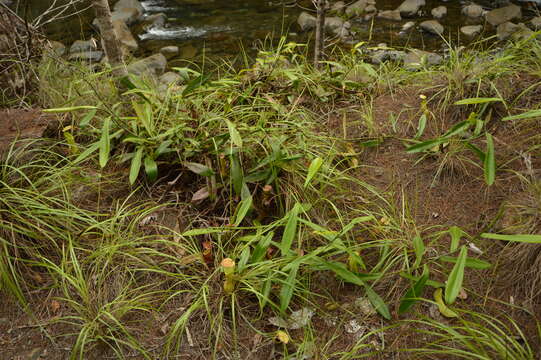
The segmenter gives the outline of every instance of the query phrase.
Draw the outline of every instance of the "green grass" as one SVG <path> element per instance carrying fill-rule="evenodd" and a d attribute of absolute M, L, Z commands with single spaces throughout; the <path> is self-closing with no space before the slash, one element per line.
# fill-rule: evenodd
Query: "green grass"
<path fill-rule="evenodd" d="M 277 356 L 288 358 L 355 359 L 410 355 L 422 358 L 534 359 L 536 339 L 528 339 L 517 320 L 499 320 L 494 312 L 482 313 L 487 296 L 479 294 L 468 278 L 499 264 L 487 255 L 479 256 L 467 250 L 468 243 L 479 242 L 478 235 L 443 222 L 421 222 L 402 183 L 384 188 L 370 184 L 368 156 L 392 142 L 402 145 L 403 158 L 411 157 L 415 166 L 427 166 L 433 179 L 452 173 L 449 181 L 479 180 L 470 194 L 493 191 L 516 172 L 509 167 L 516 155 L 505 156 L 502 141 L 537 155 L 539 138 L 525 133 L 536 128 L 536 118 L 500 120 L 528 110 L 518 103 L 536 90 L 534 84 L 519 93 L 505 81 L 537 73 L 539 45 L 534 42 L 512 44 L 503 50 L 453 51 L 443 65 L 412 72 L 390 63 L 377 68 L 363 62 L 366 50 L 363 46 L 341 53 L 318 72 L 310 67 L 303 45 L 281 42 L 276 49 L 263 49 L 252 67 L 238 71 L 225 65 L 215 77 L 186 69 L 176 69 L 186 75 L 186 83 L 159 92 L 154 84 L 133 78 L 134 88 L 122 95 L 114 88 L 107 69 L 94 72 L 84 67 L 48 61 L 41 63 L 41 101 L 62 119 L 61 140 L 36 142 L 13 148 L 0 165 L 0 289 L 13 296 L 27 312 L 45 295 L 61 304 L 61 315 L 43 326 L 59 326 L 66 331 L 49 335 L 70 341 L 73 360 L 104 352 L 114 358 L 172 358 L 191 350 L 203 358 Z M 406 126 L 397 126 L 401 116 L 389 120 L 394 132 L 383 135 L 375 124 L 374 99 L 403 90 L 427 93 L 415 118 Z M 287 322 L 294 310 L 312 308 L 317 315 L 302 329 L 277 328 L 267 323 L 270 316 L 279 316 Z M 405 347 L 397 331 L 402 325 L 416 328 L 424 337 Z M 367 327 L 360 335 L 345 334 L 342 329 L 352 318 Z M 440 311 L 457 318 L 426 319 L 427 307 L 437 301 Z M 366 299 L 374 314 L 365 315 L 353 304 L 356 298 Z M 503 138 L 504 126 L 513 126 L 518 140 Z M 234 271 L 223 274 L 222 260 L 234 260 Z M 338 129 L 327 127 L 330 116 L 340 116 Z M 277 329 L 288 333 L 289 344 L 277 339 Z M 358 112 L 361 120 L 350 123 L 348 114 Z M 529 233 L 539 231 L 537 224 L 527 224 Z M 462 289 L 475 300 L 460 299 Z M 325 319 L 335 321 L 334 325 L 321 326 Z M 442 298 L 431 300 L 435 288 Z M 359 137 L 348 136 L 357 126 Z M 524 184 L 526 177 L 517 177 L 518 184 Z M 371 80 L 358 80 L 360 72 Z M 487 101 L 479 98 L 498 98 L 502 101 Z M 434 138 L 441 147 L 433 151 Z"/>

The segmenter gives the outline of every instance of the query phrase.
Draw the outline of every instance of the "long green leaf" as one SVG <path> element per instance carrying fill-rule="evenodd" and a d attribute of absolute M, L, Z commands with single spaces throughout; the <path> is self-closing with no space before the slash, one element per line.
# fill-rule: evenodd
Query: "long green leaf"
<path fill-rule="evenodd" d="M 526 243 L 541 244 L 541 235 L 524 234 L 508 235 L 502 234 L 482 233 L 481 237 L 490 239 L 506 241 Z"/>
<path fill-rule="evenodd" d="M 94 106 L 86 106 L 82 105 L 84 106 L 78 106 L 59 108 L 46 109 L 42 110 L 42 111 L 46 113 L 62 113 L 71 112 L 79 110 L 93 110 L 97 108 Z"/>
<path fill-rule="evenodd" d="M 74 160 L 74 164 L 76 164 L 87 159 L 89 156 L 97 150 L 99 149 L 100 145 L 100 141 L 99 141 L 92 144 L 84 151 Z"/>
<path fill-rule="evenodd" d="M 311 163 L 309 167 L 307 176 L 304 185 L 305 189 L 306 188 L 320 168 L 323 163 L 323 161 L 320 157 L 316 157 Z"/>
<path fill-rule="evenodd" d="M 407 153 L 415 153 L 424 151 L 429 150 L 436 146 L 441 144 L 447 141 L 447 139 L 443 138 L 436 138 L 438 139 L 434 139 L 421 142 L 408 147 L 406 150 Z"/>
<path fill-rule="evenodd" d="M 145 172 L 147 176 L 150 181 L 154 181 L 157 179 L 158 171 L 157 164 L 154 159 L 152 159 L 148 154 L 145 158 L 144 162 Z"/>
<path fill-rule="evenodd" d="M 487 269 L 491 267 L 491 264 L 488 262 L 480 259 L 470 258 L 466 258 L 465 264 L 465 268 L 466 267 L 477 269 Z M 458 258 L 449 256 L 442 256 L 438 259 L 445 262 L 455 263 L 455 265 L 458 261 Z"/>
<path fill-rule="evenodd" d="M 413 267 L 416 268 L 420 265 L 423 256 L 425 252 L 425 246 L 423 241 L 421 237 L 417 235 L 417 236 L 414 237 L 413 241 L 413 245 L 416 258 L 415 262 Z"/>
<path fill-rule="evenodd" d="M 388 307 L 381 297 L 368 285 L 366 283 L 364 286 L 366 293 L 367 296 L 369 300 L 378 313 L 384 317 L 385 319 L 389 320 L 391 319 L 391 315 Z"/>
<path fill-rule="evenodd" d="M 110 127 L 110 119 L 108 116 L 104 121 L 101 131 L 101 136 L 99 144 L 99 163 L 101 168 L 104 168 L 108 162 L 110 150 L 110 133 L 109 135 Z"/>
<path fill-rule="evenodd" d="M 429 276 L 429 270 L 427 265 L 425 264 L 423 268 L 423 272 L 421 276 L 415 283 L 407 292 L 402 299 L 399 308 L 398 313 L 402 314 L 409 310 L 421 295 Z"/>
<path fill-rule="evenodd" d="M 477 97 L 475 98 L 469 98 L 461 100 L 458 101 L 453 104 L 458 105 L 466 105 L 483 104 L 493 102 L 500 102 L 504 101 L 500 98 L 489 98 Z"/>
<path fill-rule="evenodd" d="M 467 248 L 463 245 L 457 260 L 448 278 L 445 289 L 445 302 L 450 305 L 455 301 L 459 293 L 462 286 L 464 276 L 464 272 L 465 264 L 467 256 Z"/>
<path fill-rule="evenodd" d="M 298 203 L 296 203 L 291 211 L 289 212 L 287 221 L 282 238 L 280 245 L 281 255 L 283 256 L 288 255 L 292 246 L 296 235 L 298 219 L 298 214 L 301 209 L 301 205 Z"/>
<path fill-rule="evenodd" d="M 541 109 L 536 109 L 538 110 L 531 110 L 520 114 L 509 116 L 507 116 L 501 119 L 503 121 L 519 120 L 532 118 L 541 117 Z"/>
<path fill-rule="evenodd" d="M 214 175 L 214 171 L 210 168 L 205 165 L 199 163 L 191 162 L 187 162 L 183 164 L 188 168 L 188 169 L 194 173 L 199 175 L 208 177 Z"/>
<path fill-rule="evenodd" d="M 453 226 L 449 228 L 448 232 L 451 238 L 450 251 L 451 252 L 453 252 L 457 250 L 459 246 L 461 238 L 464 234 L 463 230 L 456 226 Z"/>
<path fill-rule="evenodd" d="M 131 164 L 129 176 L 129 182 L 130 184 L 134 184 L 138 176 L 141 167 L 143 151 L 145 149 L 142 147 L 138 147 L 134 156 L 132 159 Z"/>
<path fill-rule="evenodd" d="M 252 197 L 253 196 L 249 195 L 243 199 L 239 204 L 238 210 L 235 217 L 234 226 L 238 226 L 246 216 L 252 205 Z"/>
<path fill-rule="evenodd" d="M 414 135 L 414 139 L 418 139 L 419 138 L 423 135 L 426 125 L 427 121 L 427 117 L 425 113 L 421 115 L 421 116 L 418 123 L 417 132 L 415 136 Z"/>
<path fill-rule="evenodd" d="M 279 295 L 280 303 L 280 308 L 281 312 L 285 312 L 288 307 L 291 300 L 294 292 L 297 273 L 298 270 L 298 266 L 292 268 L 288 275 L 286 281 L 282 285 Z"/>
<path fill-rule="evenodd" d="M 494 147 L 492 135 L 486 132 L 487 148 L 484 164 L 484 173 L 486 182 L 489 186 L 493 184 L 495 180 L 495 173 L 496 169 Z"/>
<path fill-rule="evenodd" d="M 242 138 L 239 133 L 235 125 L 230 121 L 226 119 L 226 123 L 228 127 L 229 132 L 232 143 L 239 147 L 240 148 L 242 148 L 243 142 L 242 143 Z"/>

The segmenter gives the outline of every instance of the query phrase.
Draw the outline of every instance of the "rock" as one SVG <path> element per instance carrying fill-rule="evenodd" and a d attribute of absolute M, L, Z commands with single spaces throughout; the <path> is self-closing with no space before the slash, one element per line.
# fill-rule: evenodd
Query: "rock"
<path fill-rule="evenodd" d="M 402 26 L 401 31 L 404 32 L 405 32 L 409 30 L 415 26 L 415 22 L 411 21 L 410 21 L 406 23 Z"/>
<path fill-rule="evenodd" d="M 510 5 L 500 8 L 489 11 L 486 15 L 487 22 L 494 26 L 497 26 L 506 22 L 508 22 L 514 19 L 520 19 L 522 15 L 520 7 L 511 3 Z"/>
<path fill-rule="evenodd" d="M 377 9 L 375 5 L 371 4 L 369 4 L 365 9 L 365 13 L 369 14 L 376 13 L 377 11 Z"/>
<path fill-rule="evenodd" d="M 344 14 L 346 8 L 346 4 L 342 1 L 338 1 L 334 3 L 333 3 L 330 9 L 330 13 L 333 14 L 340 15 Z"/>
<path fill-rule="evenodd" d="M 325 20 L 325 28 L 326 30 L 331 32 L 340 37 L 347 37 L 349 34 L 349 29 L 351 25 L 348 21 L 344 21 L 342 18 L 338 17 L 327 17 Z"/>
<path fill-rule="evenodd" d="M 420 23 L 420 25 L 421 29 L 429 33 L 436 34 L 434 35 L 439 35 L 443 34 L 444 30 L 444 28 L 438 21 L 434 20 L 428 20 Z"/>
<path fill-rule="evenodd" d="M 93 51 L 84 51 L 72 53 L 70 50 L 70 56 L 69 54 L 68 60 L 73 61 L 86 61 L 98 63 L 103 58 L 104 54 L 102 51 L 98 51 L 97 50 Z"/>
<path fill-rule="evenodd" d="M 49 41 L 50 47 L 49 49 L 51 54 L 58 57 L 65 55 L 67 50 L 65 45 L 60 42 L 56 41 Z"/>
<path fill-rule="evenodd" d="M 137 0 L 120 0 L 115 3 L 114 8 L 113 6 L 114 11 L 119 11 L 119 10 L 131 8 L 136 10 L 138 14 L 137 18 L 144 14 L 144 8 L 141 3 Z"/>
<path fill-rule="evenodd" d="M 170 84 L 178 82 L 183 80 L 183 78 L 179 73 L 170 71 L 163 74 L 159 77 L 159 81 L 162 83 L 166 84 Z"/>
<path fill-rule="evenodd" d="M 423 66 L 432 66 L 441 64 L 443 60 L 442 56 L 435 53 L 428 52 L 416 49 L 409 51 L 404 58 L 404 64 L 406 68 L 410 70 L 414 70 L 419 68 Z"/>
<path fill-rule="evenodd" d="M 440 19 L 446 16 L 447 14 L 447 8 L 444 6 L 439 6 L 435 8 L 434 7 L 431 11 L 431 14 L 434 18 L 439 19 Z"/>
<path fill-rule="evenodd" d="M 112 19 L 113 21 L 118 20 L 125 22 L 127 25 L 131 25 L 137 22 L 140 16 L 141 16 L 139 11 L 135 8 L 122 8 L 122 9 L 114 11 L 111 13 Z"/>
<path fill-rule="evenodd" d="M 475 4 L 471 4 L 462 8 L 462 13 L 466 16 L 472 18 L 478 18 L 482 16 L 484 12 L 484 9 L 479 5 Z"/>
<path fill-rule="evenodd" d="M 113 26 L 116 34 L 122 46 L 123 46 L 130 51 L 135 52 L 138 48 L 138 44 L 125 22 L 119 20 L 115 20 L 117 21 L 113 21 Z"/>
<path fill-rule="evenodd" d="M 316 26 L 316 17 L 304 11 L 299 15 L 299 19 L 298 17 L 297 22 L 298 23 L 302 31 L 313 30 Z"/>
<path fill-rule="evenodd" d="M 539 17 L 535 17 L 530 20 L 530 23 L 535 30 L 537 30 L 541 29 L 541 16 L 537 16 Z"/>
<path fill-rule="evenodd" d="M 373 77 L 372 73 L 368 70 L 371 66 L 372 65 L 365 64 L 361 65 L 356 65 L 349 71 L 347 73 L 345 77 L 346 80 L 358 83 L 367 83 L 372 81 Z"/>
<path fill-rule="evenodd" d="M 480 34 L 483 28 L 483 26 L 481 25 L 471 25 L 467 26 L 464 26 L 460 28 L 461 33 L 468 37 L 474 37 Z"/>
<path fill-rule="evenodd" d="M 160 53 L 164 55 L 168 60 L 175 57 L 175 56 L 179 55 L 180 51 L 178 47 L 173 45 L 169 46 L 167 46 L 160 49 Z"/>
<path fill-rule="evenodd" d="M 400 12 L 401 11 L 395 10 L 383 10 L 385 11 L 380 11 L 377 16 L 379 18 L 389 20 L 397 21 L 401 21 L 402 19 Z"/>
<path fill-rule="evenodd" d="M 497 26 L 497 35 L 499 40 L 506 40 L 512 38 L 515 40 L 521 40 L 527 38 L 532 35 L 533 32 L 522 23 L 516 24 L 510 22 L 506 22 Z"/>
<path fill-rule="evenodd" d="M 129 73 L 139 76 L 144 76 L 144 75 L 152 77 L 156 79 L 162 74 L 163 74 L 167 65 L 167 60 L 163 54 L 155 54 L 137 61 L 131 64 L 127 67 Z"/>
<path fill-rule="evenodd" d="M 425 0 L 405 0 L 397 9 L 401 14 L 402 16 L 407 17 L 411 17 L 416 15 L 419 11 L 422 6 L 426 5 L 426 4 Z"/>
<path fill-rule="evenodd" d="M 345 13 L 347 17 L 356 17 L 364 14 L 367 6 L 370 5 L 375 5 L 375 1 L 373 0 L 359 0 L 357 1 L 346 8 Z"/>
<path fill-rule="evenodd" d="M 194 58 L 197 54 L 197 48 L 190 44 L 183 46 L 180 50 L 180 57 L 183 59 L 190 59 Z"/>
<path fill-rule="evenodd" d="M 167 20 L 167 16 L 163 13 L 159 13 L 148 16 L 142 21 L 144 22 L 143 29 L 147 30 L 151 28 L 163 28 L 165 25 Z"/>
<path fill-rule="evenodd" d="M 70 54 L 73 53 L 79 53 L 84 52 L 93 51 L 97 50 L 97 44 L 96 42 L 92 37 L 91 40 L 76 40 L 72 45 L 70 48 Z"/>
<path fill-rule="evenodd" d="M 399 62 L 403 61 L 403 60 L 406 55 L 406 53 L 402 51 L 395 50 L 389 49 L 382 49 L 374 52 L 371 56 L 371 62 L 375 64 L 380 64 L 387 61 L 395 61 Z"/>

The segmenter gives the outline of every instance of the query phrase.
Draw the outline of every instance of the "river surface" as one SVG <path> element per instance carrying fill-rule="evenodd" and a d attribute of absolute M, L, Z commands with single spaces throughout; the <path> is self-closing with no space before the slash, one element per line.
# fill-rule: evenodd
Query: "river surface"
<path fill-rule="evenodd" d="M 296 20 L 302 9 L 294 5 L 294 1 L 267 0 L 141 0 L 147 16 L 163 12 L 168 18 L 166 26 L 145 31 L 134 29 L 141 45 L 138 55 L 150 54 L 167 45 L 177 45 L 181 50 L 181 58 L 187 61 L 208 61 L 212 62 L 235 58 L 240 59 L 243 53 L 253 55 L 263 42 L 276 44 L 281 35 L 287 35 L 288 40 L 303 42 L 309 40 L 310 34 L 300 32 Z M 390 21 L 376 18 L 372 21 L 352 21 L 352 29 L 355 33 L 350 43 L 368 41 L 373 44 L 385 43 L 390 46 L 401 47 L 406 46 L 432 51 L 441 51 L 448 46 L 441 38 L 428 34 L 423 34 L 417 27 L 405 33 L 400 32 L 402 25 L 409 21 L 420 22 L 431 18 L 430 9 L 444 4 L 448 10 L 447 16 L 438 21 L 445 27 L 446 39 L 455 45 L 469 42 L 458 35 L 461 26 L 475 23 L 461 15 L 462 2 L 455 0 L 446 2 L 439 0 L 427 0 L 423 15 L 400 21 Z M 93 12 L 88 10 L 78 15 L 52 24 L 48 29 L 49 36 L 68 44 L 75 39 L 92 36 L 92 30 L 89 25 L 93 18 Z M 375 0 L 378 10 L 396 9 L 403 0 Z M 50 0 L 30 0 L 30 10 L 33 16 L 39 15 Z M 494 2 L 481 0 L 476 2 L 489 9 Z M 306 6 L 310 5 L 310 0 L 303 0 Z M 487 30 L 486 35 L 491 35 L 494 30 Z"/>

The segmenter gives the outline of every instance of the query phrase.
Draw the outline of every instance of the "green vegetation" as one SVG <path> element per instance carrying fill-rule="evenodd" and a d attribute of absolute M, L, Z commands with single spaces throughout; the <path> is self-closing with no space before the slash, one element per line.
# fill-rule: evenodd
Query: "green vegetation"
<path fill-rule="evenodd" d="M 410 71 L 390 63 L 377 67 L 365 63 L 366 45 L 360 44 L 347 53 L 339 51 L 319 71 L 312 68 L 301 45 L 283 41 L 274 49 L 263 49 L 252 67 L 238 71 L 226 66 L 209 76 L 193 69 L 177 68 L 186 82 L 160 90 L 149 80 L 132 78 L 133 88 L 119 94 L 107 68 L 96 71 L 46 58 L 40 65 L 40 102 L 62 121 L 57 139 L 14 143 L 0 166 L 0 289 L 14 298 L 30 314 L 38 306 L 51 307 L 55 316 L 37 320 L 52 342 L 67 342 L 73 360 L 104 354 L 116 358 L 174 358 L 179 354 L 192 354 L 193 358 L 245 358 L 328 359 L 390 358 L 536 359 L 541 336 L 537 322 L 541 273 L 539 201 L 521 206 L 518 219 L 528 226 L 518 233 L 503 225 L 508 214 L 504 200 L 521 189 L 528 199 L 539 199 L 536 165 L 541 145 L 539 129 L 541 46 L 536 40 L 524 40 L 502 49 L 476 50 L 451 49 L 449 58 L 440 66 Z M 504 293 L 499 290 L 514 285 L 500 281 L 509 270 L 508 261 L 520 263 L 518 242 L 536 252 L 520 280 L 522 292 Z"/>

